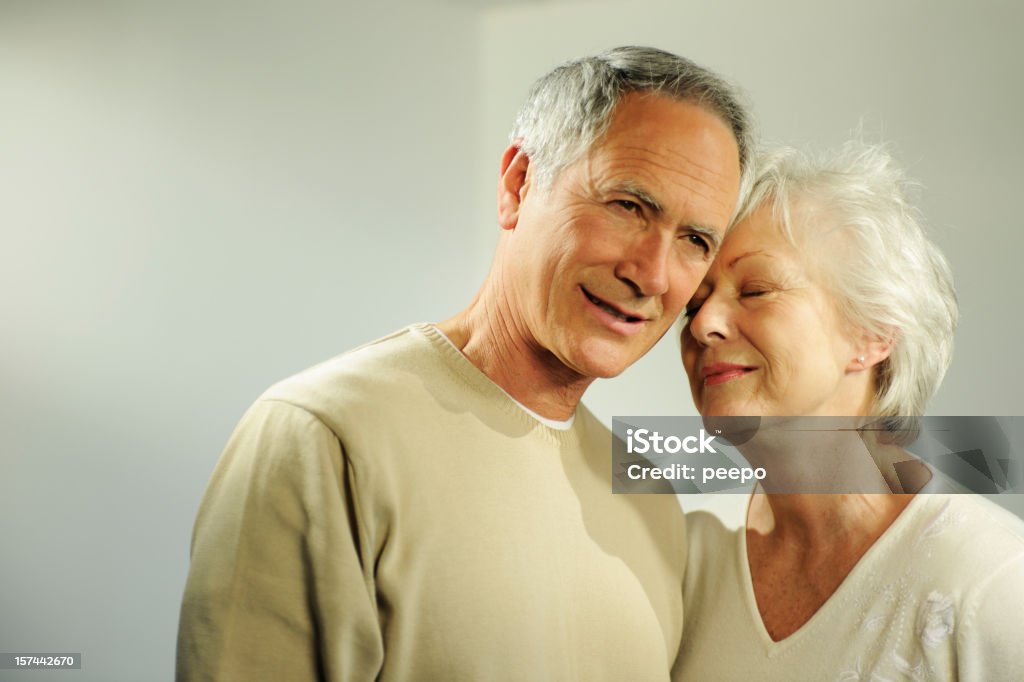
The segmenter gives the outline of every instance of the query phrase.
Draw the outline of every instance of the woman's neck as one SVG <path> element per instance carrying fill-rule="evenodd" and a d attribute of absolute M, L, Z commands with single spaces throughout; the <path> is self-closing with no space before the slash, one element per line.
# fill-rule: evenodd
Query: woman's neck
<path fill-rule="evenodd" d="M 865 434 L 858 429 L 863 419 L 855 417 L 768 417 L 762 419 L 754 435 L 744 442 L 739 449 L 752 467 L 765 469 L 766 475 L 760 486 L 766 493 L 779 494 L 807 493 L 862 494 L 894 492 L 880 469 L 874 453 L 874 433 Z"/>
<path fill-rule="evenodd" d="M 772 543 L 795 544 L 811 549 L 826 552 L 832 547 L 867 542 L 868 547 L 888 528 L 914 497 L 907 494 L 774 494 L 754 493 L 748 506 L 747 529 L 761 536 L 772 538 Z"/>
<path fill-rule="evenodd" d="M 909 494 L 754 494 L 748 509 L 748 525 L 745 538 L 752 588 L 763 625 L 772 640 L 779 641 L 793 634 L 823 607 L 870 548 L 892 524 L 913 498 Z"/>

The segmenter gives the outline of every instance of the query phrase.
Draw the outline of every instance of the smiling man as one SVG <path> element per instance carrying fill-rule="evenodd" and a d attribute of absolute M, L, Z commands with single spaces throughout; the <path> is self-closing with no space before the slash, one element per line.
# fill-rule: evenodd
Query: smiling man
<path fill-rule="evenodd" d="M 595 378 L 616 376 L 647 352 L 674 322 L 709 266 L 733 214 L 750 148 L 747 115 L 726 83 L 688 60 L 651 48 L 622 48 L 561 66 L 538 81 L 520 112 L 499 169 L 498 222 L 502 230 L 491 272 L 468 308 L 441 324 L 417 324 L 327 362 L 270 388 L 246 413 L 222 456 L 199 511 L 179 633 L 178 679 L 409 679 L 666 680 L 681 638 L 685 535 L 674 497 L 611 495 L 610 434 L 579 401 Z"/>

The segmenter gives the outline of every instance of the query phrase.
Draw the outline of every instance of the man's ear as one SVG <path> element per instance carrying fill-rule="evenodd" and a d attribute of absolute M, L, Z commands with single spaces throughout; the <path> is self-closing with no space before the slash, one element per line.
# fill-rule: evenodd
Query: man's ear
<path fill-rule="evenodd" d="M 516 140 L 506 148 L 501 160 L 500 175 L 497 190 L 497 209 L 499 226 L 507 231 L 516 228 L 522 203 L 525 197 L 531 181 L 528 177 L 529 158 L 519 145 L 522 141 Z"/>

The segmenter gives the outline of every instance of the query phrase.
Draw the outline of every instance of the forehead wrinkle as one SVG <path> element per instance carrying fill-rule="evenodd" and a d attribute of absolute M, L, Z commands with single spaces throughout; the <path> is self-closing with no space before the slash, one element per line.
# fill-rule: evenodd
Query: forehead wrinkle
<path fill-rule="evenodd" d="M 630 152 L 624 157 L 628 160 L 634 160 L 643 163 L 649 163 L 664 170 L 679 173 L 684 173 L 701 184 L 714 189 L 713 180 L 724 177 L 724 173 L 717 172 L 714 166 L 705 165 L 700 162 L 701 155 L 692 153 L 652 150 L 647 147 L 638 145 L 622 144 L 619 151 Z M 680 162 L 685 168 L 676 168 Z"/>
<path fill-rule="evenodd" d="M 622 189 L 647 201 L 662 214 L 666 209 L 647 187 L 653 187 L 662 192 L 671 192 L 666 188 L 673 185 L 682 186 L 688 194 L 695 195 L 709 201 L 724 201 L 725 192 L 718 191 L 714 184 L 677 167 L 664 164 L 653 163 L 648 159 L 644 159 L 638 164 L 625 164 L 620 160 L 615 163 L 608 161 L 604 163 L 606 167 L 596 174 L 599 185 L 604 185 L 610 189 Z M 666 179 L 673 175 L 683 175 L 691 182 L 681 183 Z M 659 174 L 658 169 L 665 172 Z"/>
<path fill-rule="evenodd" d="M 619 145 L 620 150 L 626 152 L 652 156 L 656 159 L 667 158 L 673 162 L 682 161 L 688 166 L 694 166 L 702 170 L 704 174 L 716 176 L 721 174 L 714 171 L 712 166 L 702 164 L 700 160 L 704 155 L 698 151 L 707 151 L 688 148 L 684 150 L 677 150 L 670 148 L 651 148 L 641 144 L 632 144 L 627 141 Z M 699 147 L 704 145 L 695 145 Z"/>

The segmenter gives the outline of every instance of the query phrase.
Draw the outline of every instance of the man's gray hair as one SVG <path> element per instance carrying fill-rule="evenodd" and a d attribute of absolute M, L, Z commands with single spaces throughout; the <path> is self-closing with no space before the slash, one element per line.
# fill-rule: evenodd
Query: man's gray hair
<path fill-rule="evenodd" d="M 913 187 L 884 146 L 851 141 L 836 153 L 817 158 L 786 148 L 763 152 L 756 162 L 756 179 L 738 218 L 742 219 L 767 202 L 788 241 L 800 247 L 820 272 L 843 317 L 853 328 L 894 341 L 890 356 L 877 367 L 874 415 L 885 417 L 885 427 L 894 432 L 894 442 L 903 443 L 916 437 L 915 416 L 923 414 L 926 403 L 937 389 L 951 361 L 954 333 L 958 320 L 958 307 L 949 263 L 924 231 L 920 214 L 907 197 Z"/>
<path fill-rule="evenodd" d="M 634 92 L 650 92 L 701 106 L 720 117 L 731 130 L 738 144 L 741 173 L 747 179 L 753 145 L 751 118 L 736 89 L 720 77 L 687 59 L 656 48 L 629 46 L 615 48 L 596 56 L 572 60 L 561 65 L 535 82 L 517 116 L 510 137 L 527 155 L 539 186 L 547 187 L 563 169 L 582 157 L 607 132 L 614 109 L 624 95 Z"/>

